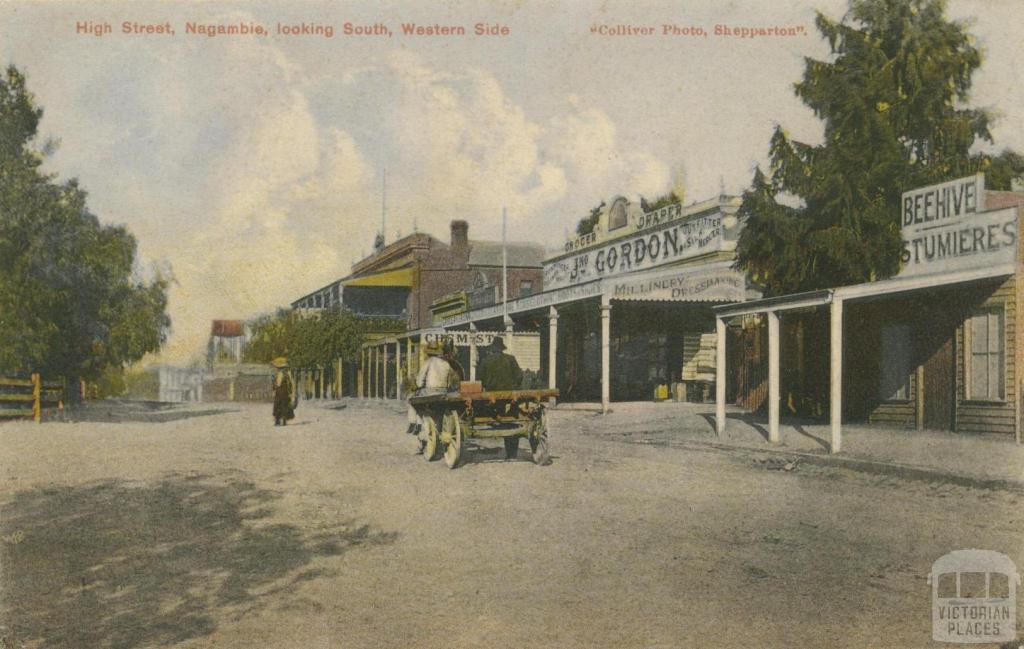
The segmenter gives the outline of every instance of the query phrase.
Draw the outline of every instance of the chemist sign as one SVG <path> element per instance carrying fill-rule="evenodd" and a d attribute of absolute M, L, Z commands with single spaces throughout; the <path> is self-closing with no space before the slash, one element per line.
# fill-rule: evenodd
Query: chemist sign
<path fill-rule="evenodd" d="M 980 174 L 904 192 L 901 201 L 901 231 L 903 243 L 901 276 L 909 276 L 968 269 L 1012 263 L 1015 259 L 1017 244 L 1017 212 L 1015 208 L 984 212 L 984 175 Z"/>
<path fill-rule="evenodd" d="M 503 335 L 499 332 L 469 331 L 448 331 L 438 330 L 423 333 L 423 342 L 428 343 L 436 342 L 441 343 L 447 340 L 451 340 L 456 347 L 487 346 L 493 342 L 494 338 Z"/>

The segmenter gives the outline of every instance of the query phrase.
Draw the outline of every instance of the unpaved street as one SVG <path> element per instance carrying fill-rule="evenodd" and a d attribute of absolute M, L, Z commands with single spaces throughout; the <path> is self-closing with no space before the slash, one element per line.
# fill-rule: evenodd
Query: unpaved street
<path fill-rule="evenodd" d="M 662 647 L 931 646 L 930 593 L 925 579 L 932 561 L 950 550 L 973 547 L 999 550 L 1022 566 L 1022 495 L 909 480 L 802 464 L 790 472 L 766 469 L 756 456 L 625 443 L 608 430 L 617 420 L 581 412 L 554 412 L 551 417 L 553 464 L 537 468 L 525 443 L 516 462 L 506 462 L 498 440 L 472 452 L 468 465 L 453 471 L 415 455 L 398 406 L 350 401 L 320 405 L 302 403 L 294 426 L 274 428 L 268 406 L 210 405 L 107 422 L 0 425 L 3 647 L 220 647 L 437 647 Z"/>

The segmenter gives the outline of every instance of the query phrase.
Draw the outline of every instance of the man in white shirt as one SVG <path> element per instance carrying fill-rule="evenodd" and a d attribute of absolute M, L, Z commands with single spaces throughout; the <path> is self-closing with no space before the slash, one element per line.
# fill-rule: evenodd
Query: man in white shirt
<path fill-rule="evenodd" d="M 452 367 L 443 357 L 443 345 L 439 342 L 431 342 L 426 344 L 425 352 L 427 357 L 417 376 L 416 389 L 409 397 L 445 393 L 458 389 L 459 377 Z M 419 418 L 411 404 L 408 407 L 409 428 L 407 432 L 418 435 L 423 428 Z M 420 439 L 419 452 L 422 452 L 423 440 Z"/>
<path fill-rule="evenodd" d="M 439 342 L 431 342 L 426 345 L 425 352 L 427 356 L 426 362 L 420 369 L 417 379 L 417 389 L 415 393 L 417 396 L 443 393 L 458 389 L 458 376 L 449 363 L 443 356 L 443 345 Z"/>

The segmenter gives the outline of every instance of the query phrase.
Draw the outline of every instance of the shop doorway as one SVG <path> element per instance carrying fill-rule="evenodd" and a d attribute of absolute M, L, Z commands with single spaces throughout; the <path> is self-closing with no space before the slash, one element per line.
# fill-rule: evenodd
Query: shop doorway
<path fill-rule="evenodd" d="M 925 341 L 923 371 L 923 427 L 927 429 L 950 431 L 954 429 L 955 402 L 955 341 L 954 330 L 948 325 L 939 329 L 940 335 L 930 335 L 934 332 L 927 332 Z"/>

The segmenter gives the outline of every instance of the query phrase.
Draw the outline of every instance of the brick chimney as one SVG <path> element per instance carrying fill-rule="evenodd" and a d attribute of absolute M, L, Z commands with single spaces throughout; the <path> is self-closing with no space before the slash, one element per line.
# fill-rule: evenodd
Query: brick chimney
<path fill-rule="evenodd" d="M 452 220 L 450 226 L 451 230 L 450 247 L 455 252 L 462 252 L 468 249 L 468 223 L 464 220 Z"/>

